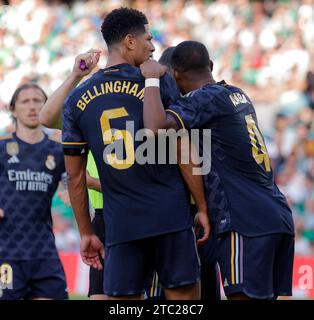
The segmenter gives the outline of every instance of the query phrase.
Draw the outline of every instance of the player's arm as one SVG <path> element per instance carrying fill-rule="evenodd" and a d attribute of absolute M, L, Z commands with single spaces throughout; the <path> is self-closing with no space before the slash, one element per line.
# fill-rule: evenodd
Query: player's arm
<path fill-rule="evenodd" d="M 184 179 L 196 203 L 198 213 L 195 218 L 195 224 L 196 230 L 203 226 L 204 234 L 202 238 L 198 240 L 198 244 L 204 244 L 209 239 L 210 227 L 207 209 L 207 203 L 205 197 L 204 186 L 202 176 L 198 175 L 193 175 L 193 170 L 197 167 L 192 160 L 197 160 L 198 156 L 189 139 L 188 135 L 179 141 L 177 150 L 178 158 L 178 164 Z M 143 115 L 145 128 L 152 130 L 156 134 L 158 133 L 158 129 L 168 129 L 172 128 L 178 130 L 179 126 L 173 115 L 169 115 L 165 112 L 160 93 L 159 87 L 146 87 L 144 97 L 144 110 Z M 159 78 L 166 72 L 166 68 L 154 61 L 150 60 L 141 65 L 141 71 L 145 79 L 150 78 Z M 184 125 L 180 117 L 173 112 L 176 116 L 177 120 L 181 122 L 180 127 L 184 128 Z M 183 156 L 188 157 L 188 161 L 185 162 L 181 160 Z"/>
<path fill-rule="evenodd" d="M 4 217 L 4 210 L 0 208 L 0 222 Z"/>
<path fill-rule="evenodd" d="M 177 154 L 178 158 L 178 164 L 185 182 L 187 185 L 195 201 L 198 212 L 195 217 L 195 229 L 197 236 L 200 228 L 203 228 L 203 236 L 197 240 L 198 245 L 203 245 L 209 239 L 210 231 L 210 225 L 208 213 L 207 202 L 205 196 L 204 186 L 203 182 L 202 175 L 197 175 L 193 174 L 194 170 L 199 166 L 193 163 L 198 163 L 198 155 L 193 145 L 190 141 L 188 133 L 178 140 Z"/>
<path fill-rule="evenodd" d="M 103 269 L 99 258 L 99 252 L 104 258 L 104 250 L 103 245 L 97 236 L 93 232 L 90 218 L 86 178 L 86 166 L 87 162 L 88 146 L 77 120 L 78 115 L 70 96 L 69 96 L 65 102 L 62 114 L 62 140 L 65 159 L 65 166 L 67 173 L 69 195 L 81 237 L 80 247 L 80 251 L 83 262 L 98 269 Z"/>
<path fill-rule="evenodd" d="M 68 179 L 68 189 L 72 206 L 74 211 L 78 226 L 81 236 L 93 233 L 89 214 L 88 197 L 87 191 L 86 174 L 86 167 L 87 159 L 86 157 L 65 155 L 65 163 Z"/>
<path fill-rule="evenodd" d="M 44 105 L 39 114 L 39 120 L 41 123 L 43 125 L 50 128 L 61 129 L 61 115 L 62 107 L 66 98 L 71 91 L 78 85 L 81 80 L 93 70 L 98 63 L 101 51 L 93 49 L 84 54 L 81 54 L 76 57 L 74 65 L 71 73 L 68 77 L 55 92 L 52 93 Z M 84 70 L 82 70 L 80 65 L 83 60 L 87 68 Z"/>
<path fill-rule="evenodd" d="M 100 179 L 95 178 L 91 176 L 90 175 L 87 169 L 86 173 L 86 177 L 87 185 L 88 189 L 92 189 L 99 192 L 102 192 L 101 183 L 100 184 Z"/>
<path fill-rule="evenodd" d="M 83 262 L 100 270 L 102 267 L 98 253 L 100 252 L 104 258 L 104 251 L 103 246 L 98 237 L 94 235 L 90 218 L 86 177 L 86 169 L 87 157 L 72 155 L 65 155 L 65 164 L 68 177 L 68 189 L 72 206 L 78 226 L 81 238 L 81 254 Z"/>
<path fill-rule="evenodd" d="M 145 87 L 143 113 L 144 127 L 151 130 L 156 134 L 158 133 L 158 129 L 178 129 L 178 125 L 174 118 L 170 116 L 165 112 L 161 98 L 160 91 L 159 87 Z M 140 66 L 142 74 L 146 79 L 151 78 L 159 79 L 163 75 L 164 75 L 167 69 L 166 67 L 159 64 L 155 61 L 150 60 L 145 62 Z"/>

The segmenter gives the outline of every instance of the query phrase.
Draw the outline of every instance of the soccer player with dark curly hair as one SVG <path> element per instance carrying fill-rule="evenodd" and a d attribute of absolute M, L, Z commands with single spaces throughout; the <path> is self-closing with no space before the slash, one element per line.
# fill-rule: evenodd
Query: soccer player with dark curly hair
<path fill-rule="evenodd" d="M 191 163 L 180 169 L 176 164 L 141 164 L 135 160 L 135 150 L 141 143 L 134 140 L 126 124 L 131 121 L 135 132 L 143 128 L 143 101 L 145 82 L 138 66 L 152 56 L 154 48 L 145 15 L 137 10 L 126 8 L 112 10 L 104 19 L 101 30 L 109 51 L 108 61 L 105 69 L 101 69 L 71 92 L 64 104 L 62 123 L 62 130 L 66 167 L 69 178 L 69 192 L 81 236 L 81 256 L 85 263 L 100 268 L 99 252 L 103 251 L 103 246 L 92 230 L 88 208 L 88 201 L 86 189 L 86 154 L 91 150 L 98 169 L 104 200 L 104 214 L 106 233 L 105 245 L 104 290 L 107 299 L 142 299 L 145 288 L 151 285 L 153 271 L 157 271 L 160 280 L 165 290 L 166 299 L 198 299 L 200 295 L 199 285 L 200 267 L 193 227 L 193 218 L 190 211 L 187 191 L 182 179 L 181 172 L 195 199 L 198 210 L 195 220 L 197 227 L 204 227 L 204 236 L 197 241 L 202 244 L 208 240 L 210 228 L 201 176 L 191 176 Z M 163 102 L 167 107 L 180 96 L 174 81 L 168 74 L 161 78 L 161 93 Z M 113 151 L 122 145 L 124 150 L 121 155 Z"/>

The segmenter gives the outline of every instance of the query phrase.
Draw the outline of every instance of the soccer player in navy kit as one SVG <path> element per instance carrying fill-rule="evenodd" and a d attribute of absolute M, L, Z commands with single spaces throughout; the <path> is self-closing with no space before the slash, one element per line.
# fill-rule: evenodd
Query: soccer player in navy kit
<path fill-rule="evenodd" d="M 224 82 L 215 82 L 211 74 L 213 64 L 204 45 L 194 41 L 185 41 L 177 46 L 173 53 L 171 63 L 174 75 L 181 92 L 185 95 L 170 106 L 168 110 L 164 111 L 158 87 L 146 88 L 144 102 L 144 125 L 156 133 L 161 128 L 211 129 L 211 172 L 204 176 L 209 208 L 219 235 L 219 261 L 225 293 L 229 299 L 274 299 L 281 295 L 291 295 L 294 246 L 294 228 L 292 214 L 285 198 L 274 182 L 269 160 L 263 137 L 259 131 L 254 107 L 246 94 L 240 89 Z M 165 72 L 164 67 L 153 61 L 148 61 L 141 66 L 142 74 L 147 78 L 158 78 Z"/>
<path fill-rule="evenodd" d="M 47 99 L 46 95 L 42 89 L 34 83 L 23 85 L 16 90 L 12 98 L 10 105 L 13 115 L 16 120 L 16 132 L 9 136 L 0 138 L 0 206 L 2 213 L 0 220 L 0 268 L 1 272 L 0 291 L 0 300 L 37 299 L 67 299 L 65 274 L 58 255 L 52 230 L 51 205 L 52 198 L 65 173 L 63 152 L 61 144 L 48 138 L 41 128 L 38 118 L 39 111 Z"/>
<path fill-rule="evenodd" d="M 221 297 L 220 292 L 220 285 L 219 270 L 217 260 L 218 259 L 217 252 L 217 239 L 216 234 L 214 229 L 212 227 L 210 237 L 208 242 L 203 246 L 199 246 L 198 249 L 199 254 L 201 263 L 201 299 L 205 301 L 213 301 L 220 300 Z M 168 47 L 162 54 L 158 62 L 163 65 L 167 67 L 167 71 L 173 76 L 173 70 L 171 64 L 171 58 L 175 47 Z M 160 292 L 162 297 L 162 291 L 158 287 L 158 281 L 154 281 L 151 289 L 151 293 L 156 295 Z M 190 205 L 192 213 L 196 213 L 197 209 L 194 202 L 192 196 Z"/>
<path fill-rule="evenodd" d="M 95 67 L 96 67 L 100 57 L 101 51 L 94 49 L 90 49 L 87 53 L 79 54 L 75 59 L 74 65 L 71 73 L 60 86 L 56 91 L 51 94 L 41 110 L 39 114 L 39 119 L 42 124 L 48 128 L 61 129 L 62 115 L 62 109 L 64 101 L 69 93 L 74 89 L 83 78 L 92 72 Z M 101 187 L 97 170 L 94 160 L 90 152 L 88 155 L 87 170 L 87 174 L 86 176 L 90 202 L 93 207 L 95 214 L 92 221 L 93 229 L 98 238 L 104 243 L 105 231 L 103 215 Z M 89 288 L 88 295 L 91 300 L 104 300 L 103 287 L 103 271 L 90 266 L 89 281 Z M 85 65 L 85 71 L 80 68 L 81 61 L 84 61 Z M 102 265 L 104 260 L 100 257 Z"/>
<path fill-rule="evenodd" d="M 63 140 L 67 171 L 69 175 L 69 189 L 71 200 L 81 234 L 81 253 L 84 263 L 101 267 L 98 254 L 102 247 L 98 238 L 93 234 L 88 213 L 85 175 L 86 155 L 89 148 L 92 152 L 98 169 L 104 197 L 104 210 L 106 233 L 106 254 L 104 270 L 104 290 L 108 299 L 141 298 L 145 288 L 149 286 L 153 270 L 157 271 L 168 299 L 199 299 L 199 263 L 196 248 L 195 236 L 192 230 L 192 217 L 190 213 L 186 190 L 182 182 L 179 169 L 176 165 L 138 164 L 135 160 L 134 151 L 140 143 L 133 141 L 130 132 L 126 130 L 126 121 L 133 121 L 135 132 L 143 127 L 142 116 L 144 81 L 137 66 L 151 56 L 154 49 L 148 29 L 146 17 L 137 10 L 122 8 L 113 11 L 105 17 L 102 27 L 102 33 L 109 49 L 109 56 L 106 68 L 98 71 L 70 94 L 65 103 L 62 124 Z M 201 179 L 193 179 L 192 185 L 198 192 L 192 191 L 199 209 L 197 220 L 205 229 L 205 235 L 199 242 L 205 241 L 209 234 L 209 224 Z M 166 106 L 179 95 L 174 80 L 165 74 L 161 82 L 163 100 Z M 108 152 L 106 146 L 113 147 L 122 143 L 124 147 L 124 159 L 114 153 Z"/>

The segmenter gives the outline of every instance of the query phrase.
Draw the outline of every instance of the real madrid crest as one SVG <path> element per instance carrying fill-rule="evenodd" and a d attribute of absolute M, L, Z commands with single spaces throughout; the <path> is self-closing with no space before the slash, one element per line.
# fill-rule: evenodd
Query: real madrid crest
<path fill-rule="evenodd" d="M 6 145 L 6 149 L 8 154 L 13 157 L 17 155 L 18 155 L 19 151 L 19 146 L 17 142 L 8 142 Z"/>
<path fill-rule="evenodd" d="M 53 155 L 49 155 L 48 154 L 47 159 L 45 162 L 46 167 L 50 170 L 51 170 L 55 169 L 56 165 L 55 158 Z"/>

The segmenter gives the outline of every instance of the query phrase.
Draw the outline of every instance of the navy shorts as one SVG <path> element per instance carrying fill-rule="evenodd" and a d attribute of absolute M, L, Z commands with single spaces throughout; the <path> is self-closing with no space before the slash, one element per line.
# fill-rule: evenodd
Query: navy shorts
<path fill-rule="evenodd" d="M 217 237 L 216 233 L 212 230 L 210 237 L 208 241 L 205 245 L 198 247 L 198 251 L 200 256 L 201 266 L 201 299 L 205 301 L 215 301 L 221 299 L 220 288 L 220 281 L 218 263 L 218 256 Z"/>
<path fill-rule="evenodd" d="M 222 282 L 226 296 L 238 293 L 243 293 L 249 297 L 255 299 L 272 299 L 281 296 L 288 296 L 292 295 L 292 280 L 294 252 L 294 237 L 287 234 L 272 234 L 256 237 L 249 237 L 243 236 L 235 231 L 231 231 L 221 235 L 218 240 L 218 258 L 222 278 Z"/>
<path fill-rule="evenodd" d="M 212 228 L 209 239 L 204 246 L 198 246 L 198 253 L 200 258 L 201 266 L 201 299 L 205 301 L 216 301 L 221 299 L 220 288 L 220 282 L 219 269 L 217 261 L 218 257 L 217 242 L 217 236 L 215 231 L 213 227 Z M 153 279 L 151 287 L 147 291 L 147 298 L 157 300 L 163 300 L 165 299 L 163 288 L 158 280 L 158 276 L 155 272 Z M 191 205 L 191 213 L 195 216 L 197 212 L 197 209 L 195 205 Z"/>
<path fill-rule="evenodd" d="M 88 296 L 104 294 L 103 285 L 104 274 L 103 270 L 99 270 L 96 268 L 90 267 L 89 278 L 89 289 Z M 104 245 L 105 242 L 105 226 L 103 213 L 102 209 L 96 209 L 94 218 L 92 222 L 93 231 Z M 100 260 L 102 264 L 103 265 L 104 265 L 104 261 L 102 257 L 100 256 Z"/>
<path fill-rule="evenodd" d="M 2 275 L 2 281 L 5 277 L 5 283 L 0 281 L 0 300 L 15 300 L 41 298 L 64 300 L 68 298 L 65 274 L 61 263 L 59 259 L 43 260 L 8 260 L 0 259 L 0 268 Z"/>
<path fill-rule="evenodd" d="M 218 257 L 217 246 L 217 238 L 216 234 L 212 230 L 209 240 L 206 244 L 202 246 L 198 246 L 198 253 L 200 258 L 201 264 L 201 299 L 205 301 L 216 301 L 221 299 L 220 288 L 220 282 L 219 269 L 217 261 Z M 153 279 L 151 287 L 147 289 L 146 295 L 148 299 L 159 300 L 164 300 L 165 298 L 163 288 L 158 280 L 158 276 L 155 272 Z"/>
<path fill-rule="evenodd" d="M 153 272 L 156 271 L 160 282 L 163 288 L 174 288 L 197 283 L 200 279 L 200 263 L 197 251 L 195 236 L 192 229 L 175 232 L 115 245 L 107 247 L 105 251 L 104 284 L 104 293 L 110 296 L 116 296 L 140 294 L 144 293 L 146 289 L 150 287 L 152 282 Z"/>

